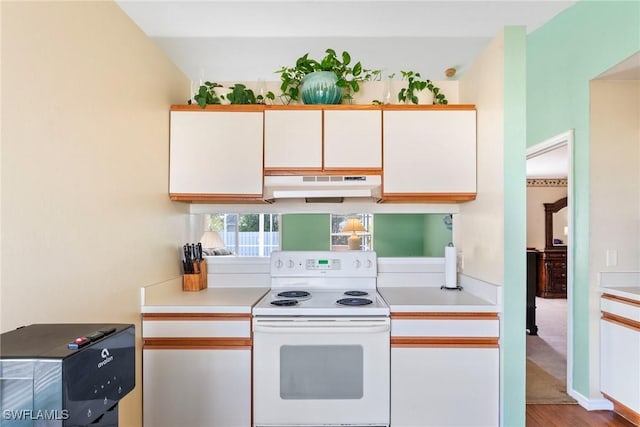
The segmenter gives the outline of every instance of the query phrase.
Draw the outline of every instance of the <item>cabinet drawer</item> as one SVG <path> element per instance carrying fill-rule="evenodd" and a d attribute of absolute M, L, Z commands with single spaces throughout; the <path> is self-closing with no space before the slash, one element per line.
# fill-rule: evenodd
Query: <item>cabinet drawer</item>
<path fill-rule="evenodd" d="M 411 316 L 403 313 L 396 315 L 401 318 L 398 318 L 392 314 L 391 331 L 392 337 L 499 337 L 499 322 L 497 314 L 493 313 L 481 313 L 475 318 L 466 313 L 462 315 L 448 314 L 445 316 L 440 317 L 434 314 L 427 315 L 422 313 L 418 313 L 412 318 L 405 318 Z"/>
<path fill-rule="evenodd" d="M 143 319 L 142 326 L 142 336 L 145 338 L 210 338 L 221 337 L 225 338 L 230 337 L 247 338 L 251 338 L 251 326 L 250 317 L 240 317 L 236 318 L 220 317 L 211 314 L 211 317 L 203 317 L 196 320 L 184 320 L 172 318 L 168 316 L 166 319 Z"/>
<path fill-rule="evenodd" d="M 636 322 L 640 322 L 640 302 L 604 293 L 601 298 L 600 305 L 604 317 L 607 314 L 621 317 Z"/>

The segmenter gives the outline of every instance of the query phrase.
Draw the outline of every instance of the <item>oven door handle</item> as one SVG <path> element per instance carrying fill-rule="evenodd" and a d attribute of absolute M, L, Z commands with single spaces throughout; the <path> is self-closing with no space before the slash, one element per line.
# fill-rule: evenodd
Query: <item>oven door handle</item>
<path fill-rule="evenodd" d="M 253 328 L 254 332 L 265 333 L 279 333 L 277 334 L 288 333 L 296 334 L 303 333 L 335 333 L 339 334 L 344 333 L 380 333 L 389 332 L 390 328 L 389 324 L 351 325 L 347 323 L 343 324 L 315 324 L 308 322 L 298 322 L 302 324 L 293 325 L 287 324 L 254 324 Z"/>

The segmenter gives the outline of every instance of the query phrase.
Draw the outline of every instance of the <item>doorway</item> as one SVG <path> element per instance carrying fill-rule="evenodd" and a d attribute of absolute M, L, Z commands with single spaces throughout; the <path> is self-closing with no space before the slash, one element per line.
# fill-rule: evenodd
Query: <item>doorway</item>
<path fill-rule="evenodd" d="M 566 226 L 561 227 L 565 236 L 553 236 L 553 244 L 566 245 L 566 298 L 547 298 L 535 297 L 535 329 L 527 331 L 527 403 L 568 403 L 572 400 L 566 392 L 572 390 L 572 314 L 573 310 L 572 295 L 573 236 L 572 178 L 573 156 L 573 131 L 570 130 L 526 149 L 528 185 L 556 186 L 547 193 L 537 193 L 539 198 L 548 197 L 542 202 L 534 199 L 528 207 L 527 232 L 527 246 L 540 255 L 539 249 L 544 250 L 548 245 L 543 241 L 549 237 L 544 235 L 544 223 L 540 219 L 546 210 L 542 203 L 551 203 L 561 198 L 563 193 L 566 198 Z M 530 387 L 541 382 L 540 375 L 553 384 L 545 384 L 536 391 Z M 538 234 L 532 237 L 530 228 L 536 228 Z M 529 218 L 532 209 L 536 212 L 537 218 Z"/>

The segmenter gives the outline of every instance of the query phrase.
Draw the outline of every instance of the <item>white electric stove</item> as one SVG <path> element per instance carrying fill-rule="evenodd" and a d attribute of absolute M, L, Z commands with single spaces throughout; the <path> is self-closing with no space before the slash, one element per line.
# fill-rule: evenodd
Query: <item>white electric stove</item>
<path fill-rule="evenodd" d="M 377 260 L 375 252 L 283 251 L 271 254 L 271 290 L 253 309 L 253 427 L 277 427 L 347 426 L 388 427 L 390 418 L 390 328 L 389 307 L 376 291 Z"/>
<path fill-rule="evenodd" d="M 350 251 L 276 251 L 271 254 L 271 290 L 253 309 L 253 316 L 389 316 L 389 307 L 376 290 L 377 261 L 376 252 Z"/>

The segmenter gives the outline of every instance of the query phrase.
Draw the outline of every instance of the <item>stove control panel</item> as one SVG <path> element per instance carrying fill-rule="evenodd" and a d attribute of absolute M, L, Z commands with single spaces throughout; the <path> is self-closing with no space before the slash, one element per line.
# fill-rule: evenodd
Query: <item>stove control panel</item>
<path fill-rule="evenodd" d="M 315 258 L 311 259 L 306 259 L 306 270 L 341 270 L 341 263 L 339 259 L 318 259 Z"/>
<path fill-rule="evenodd" d="M 355 251 L 274 251 L 271 255 L 271 277 L 312 277 L 316 276 L 331 277 L 375 277 L 377 273 L 377 258 L 375 252 Z"/>

